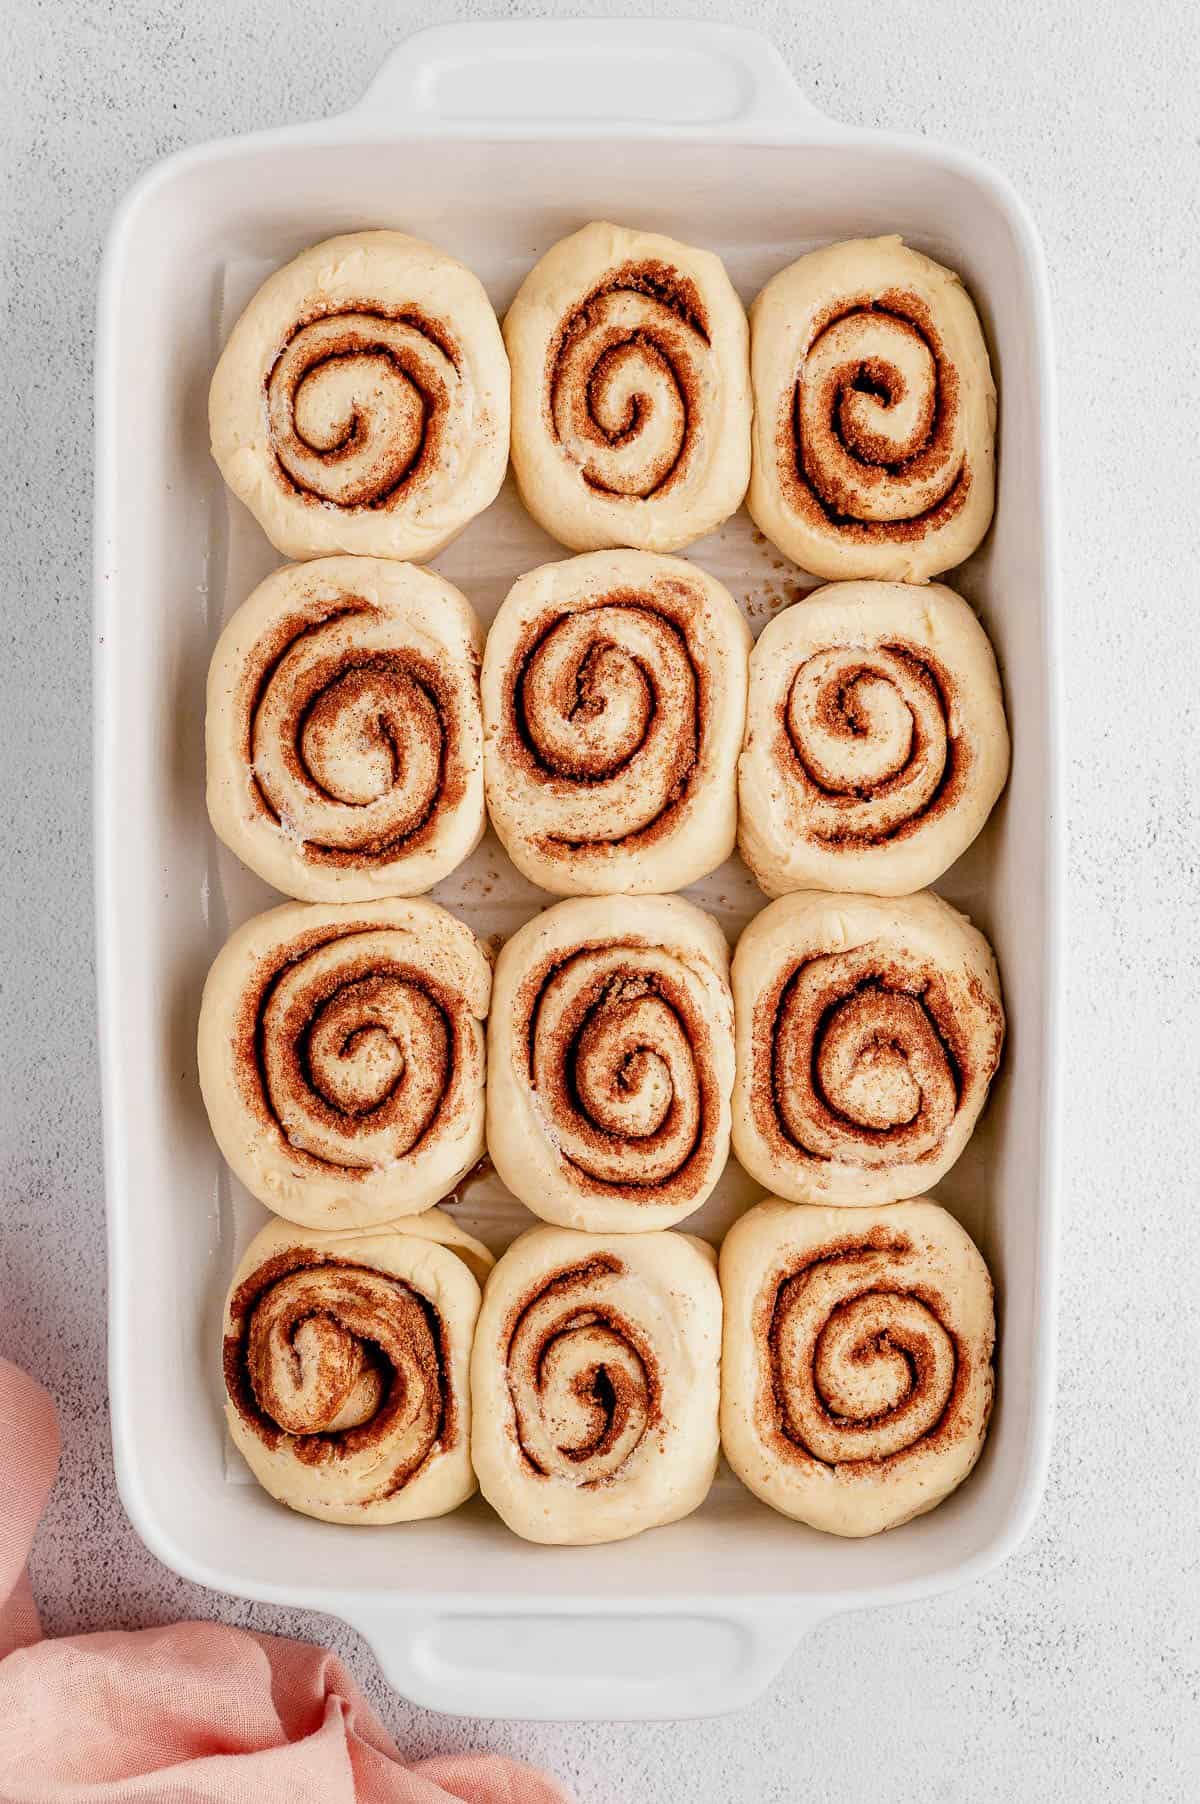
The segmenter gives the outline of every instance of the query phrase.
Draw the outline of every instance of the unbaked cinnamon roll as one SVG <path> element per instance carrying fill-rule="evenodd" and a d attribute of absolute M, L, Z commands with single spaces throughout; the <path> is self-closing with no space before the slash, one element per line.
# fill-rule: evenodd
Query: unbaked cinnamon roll
<path fill-rule="evenodd" d="M 1008 769 L 1009 742 L 999 678 L 989 641 L 968 604 L 940 583 L 924 587 L 866 582 L 829 585 L 787 609 L 767 626 L 751 654 L 746 740 L 739 767 L 739 848 L 761 887 L 771 896 L 809 887 L 906 895 L 932 882 L 975 840 L 1003 787 Z"/>
<path fill-rule="evenodd" d="M 358 900 L 424 892 L 469 856 L 484 832 L 483 750 L 478 681 L 484 631 L 464 596 L 443 578 L 412 565 L 374 558 L 327 558 L 277 570 L 239 608 L 218 640 L 209 673 L 207 720 L 208 809 L 217 834 L 258 874 L 282 892 L 307 900 Z"/>
<path fill-rule="evenodd" d="M 730 1465 L 748 1488 L 779 1512 L 832 1534 L 861 1537 L 900 1525 L 941 1503 L 970 1474 L 983 1445 L 992 1404 L 994 1327 L 992 1286 L 986 1265 L 969 1236 L 945 1210 L 925 1199 L 855 1213 L 786 1204 L 769 1198 L 735 1223 L 721 1248 L 720 1275 L 725 1308 L 721 1416 L 722 1444 Z"/>
<path fill-rule="evenodd" d="M 618 1540 L 690 1514 L 706 1497 L 716 1470 L 721 1302 L 712 1249 L 690 1237 L 671 1232 L 611 1238 L 540 1226 L 521 1236 L 502 1257 L 487 1282 L 472 1355 L 472 1456 L 482 1493 L 512 1530 L 530 1541 L 577 1545 Z"/>
<path fill-rule="evenodd" d="M 721 1176 L 729 1148 L 729 1101 L 734 1069 L 732 1003 L 728 987 L 728 948 L 714 920 L 678 897 L 614 897 L 565 901 L 537 916 L 507 941 L 497 963 L 489 1031 L 488 1148 L 496 1170 L 509 1189 L 544 1219 L 575 1228 L 615 1232 L 662 1228 L 697 1210 Z"/>
<path fill-rule="evenodd" d="M 226 1414 L 231 1436 L 260 1483 L 276 1498 L 303 1514 L 341 1523 L 392 1523 L 442 1515 L 464 1501 L 476 1488 L 470 1460 L 469 1358 L 481 1294 L 475 1272 L 491 1264 L 487 1251 L 436 1210 L 383 1230 L 331 1233 L 274 1221 L 255 1237 L 235 1273 L 226 1304 L 223 1344 Z"/>
<path fill-rule="evenodd" d="M 719 258 L 666 237 L 596 222 L 556 244 L 526 277 L 503 323 L 513 376 L 512 461 L 523 501 L 535 520 L 564 544 L 578 551 L 625 545 L 655 551 L 675 551 L 713 529 L 738 509 L 749 477 L 751 408 L 746 315 Z"/>
<path fill-rule="evenodd" d="M 514 864 L 530 881 L 558 894 L 646 893 L 680 889 L 717 867 L 732 852 L 736 830 L 736 767 L 744 723 L 750 633 L 729 592 L 715 579 L 682 560 L 617 550 L 542 566 L 516 581 L 488 634 L 482 677 L 487 802 L 492 822 Z"/>
<path fill-rule="evenodd" d="M 364 905 L 285 905 L 250 920 L 231 937 L 215 961 L 205 986 L 199 1028 L 199 1077 L 213 1132 L 228 1163 L 251 1192 L 276 1213 L 313 1228 L 362 1227 L 417 1213 L 448 1192 L 484 1151 L 484 1031 L 491 972 L 486 953 L 467 926 L 427 900 L 384 900 Z"/>
<path fill-rule="evenodd" d="M 763 533 L 790 558 L 817 577 L 923 581 L 962 562 L 979 545 L 990 523 L 994 498 L 995 388 L 979 318 L 957 275 L 891 237 L 831 245 L 801 258 L 770 281 L 751 307 L 752 366 L 755 412 L 749 510 Z"/>
<path fill-rule="evenodd" d="M 509 368 L 496 316 L 481 284 L 460 262 L 433 247 L 396 231 L 371 231 L 337 237 L 310 248 L 267 280 L 236 323 L 218 364 L 209 394 L 212 453 L 227 483 L 284 556 L 303 558 L 345 552 L 399 558 L 430 558 L 495 498 L 505 475 L 509 444 Z"/>
<path fill-rule="evenodd" d="M 997 969 L 988 943 L 967 919 L 930 891 L 901 899 L 803 892 L 773 902 L 743 931 L 732 964 L 737 1057 L 732 1126 L 733 1149 L 744 1168 L 769 1190 L 788 1200 L 862 1207 L 916 1195 L 938 1181 L 958 1158 L 973 1130 L 999 1062 L 1005 1028 Z"/>

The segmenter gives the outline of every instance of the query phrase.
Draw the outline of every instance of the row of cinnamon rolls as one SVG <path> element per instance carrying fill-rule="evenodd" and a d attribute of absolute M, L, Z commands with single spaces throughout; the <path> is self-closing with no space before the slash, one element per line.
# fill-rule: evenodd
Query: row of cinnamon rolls
<path fill-rule="evenodd" d="M 517 579 L 486 637 L 469 601 L 445 579 L 417 566 L 364 557 L 325 558 L 275 571 L 238 609 L 216 645 L 208 686 L 208 802 L 215 829 L 272 886 L 307 901 L 422 894 L 471 854 L 489 817 L 523 876 L 555 894 L 673 892 L 712 872 L 738 846 L 760 885 L 771 896 L 808 887 L 902 895 L 931 883 L 974 841 L 1004 786 L 1010 753 L 1003 698 L 992 647 L 969 605 L 948 587 L 864 582 L 829 585 L 786 609 L 753 642 L 740 610 L 721 582 L 684 560 L 629 550 L 592 553 L 536 569 Z"/>
<path fill-rule="evenodd" d="M 677 551 L 719 526 L 746 500 L 758 527 L 789 557 L 818 577 L 923 581 L 964 561 L 985 534 L 993 511 L 995 390 L 979 318 L 957 275 L 891 237 L 832 245 L 804 256 L 769 280 L 747 315 L 719 258 L 671 238 L 597 222 L 554 245 L 524 279 L 501 328 L 481 282 L 451 255 L 395 231 L 360 232 L 315 245 L 268 279 L 232 330 L 209 395 L 213 453 L 226 479 L 282 553 L 295 559 L 345 552 L 412 560 L 430 558 L 497 496 L 510 458 L 526 508 L 559 541 L 576 551 L 620 546 Z"/>
<path fill-rule="evenodd" d="M 284 904 L 245 923 L 218 954 L 205 986 L 199 1029 L 199 1077 L 215 1136 L 228 1162 L 253 1195 L 281 1216 L 308 1226 L 365 1229 L 418 1213 L 445 1197 L 487 1152 L 505 1186 L 542 1219 L 577 1229 L 638 1234 L 685 1220 L 712 1194 L 731 1152 L 762 1187 L 790 1201 L 855 1208 L 919 1196 L 949 1172 L 972 1134 L 1000 1060 L 1005 1025 L 996 964 L 983 934 L 932 891 L 897 900 L 808 891 L 775 900 L 744 929 L 732 961 L 718 922 L 682 897 L 575 898 L 549 907 L 508 938 L 495 962 L 463 921 L 424 898 L 337 905 Z"/>
<path fill-rule="evenodd" d="M 702 1503 L 714 1481 L 720 1447 L 744 1485 L 779 1512 L 827 1532 L 858 1537 L 899 1525 L 939 1504 L 970 1472 L 982 1447 L 992 1402 L 993 1304 L 987 1267 L 966 1232 L 935 1202 L 921 1200 L 853 1213 L 765 1201 L 739 1219 L 717 1257 L 706 1243 L 673 1231 L 621 1238 L 541 1226 L 521 1235 L 493 1268 L 489 1254 L 438 1209 L 381 1230 L 322 1232 L 275 1221 L 250 1246 L 233 1280 L 224 1321 L 224 1363 L 230 1431 L 262 1485 L 295 1510 L 338 1523 L 391 1523 L 444 1514 L 467 1499 L 477 1485 L 511 1530 L 537 1543 L 611 1542 L 684 1517 Z"/>

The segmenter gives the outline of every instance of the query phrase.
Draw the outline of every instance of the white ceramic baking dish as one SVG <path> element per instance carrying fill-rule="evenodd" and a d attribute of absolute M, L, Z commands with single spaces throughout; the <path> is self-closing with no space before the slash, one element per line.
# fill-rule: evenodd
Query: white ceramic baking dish
<path fill-rule="evenodd" d="M 110 1373 L 117 1472 L 126 1509 L 151 1550 L 185 1576 L 227 1592 L 333 1612 L 359 1627 L 404 1695 L 450 1713 L 565 1718 L 683 1716 L 735 1708 L 755 1695 L 812 1625 L 836 1611 L 916 1598 L 988 1570 L 1021 1540 L 1037 1505 L 1047 1458 L 1052 1398 L 1058 863 L 1052 374 L 1045 275 L 1036 235 L 1012 190 L 970 158 L 911 139 L 847 129 L 815 113 L 768 44 L 747 32 L 699 25 L 518 24 L 456 27 L 415 37 L 392 54 L 360 105 L 336 120 L 190 150 L 155 167 L 126 199 L 111 229 L 101 281 L 98 356 L 96 612 L 98 928 L 110 1269 Z M 246 1481 L 224 1442 L 217 1354 L 219 1307 L 239 1243 L 261 1217 L 221 1167 L 195 1081 L 195 1024 L 204 971 L 231 925 L 272 898 L 215 845 L 204 815 L 202 714 L 207 656 L 223 618 L 276 559 L 246 514 L 228 501 L 207 455 L 206 390 L 223 329 L 268 268 L 328 233 L 386 223 L 430 237 L 471 264 L 502 310 L 527 267 L 555 238 L 598 215 L 662 230 L 719 249 L 744 295 L 815 242 L 892 230 L 961 270 L 982 310 L 1002 394 L 997 522 L 982 551 L 954 578 L 984 617 L 1004 672 L 1016 751 L 1007 796 L 980 842 L 939 887 L 978 919 L 998 948 L 1011 1024 L 1007 1062 L 981 1131 L 940 1192 L 981 1242 L 997 1278 L 1001 1317 L 999 1401 L 986 1454 L 970 1482 L 934 1515 L 867 1543 L 818 1536 L 772 1513 L 723 1473 L 704 1509 L 680 1524 L 616 1546 L 577 1550 L 532 1548 L 507 1533 L 480 1500 L 438 1522 L 371 1531 L 330 1527 L 287 1512 Z M 489 617 L 515 573 L 558 551 L 506 495 L 437 562 Z M 731 583 L 756 628 L 796 592 L 798 576 L 740 518 L 692 554 Z M 538 906 L 490 842 L 436 895 L 497 939 Z M 487 1178 L 457 1200 L 463 1218 L 502 1245 L 523 1213 Z M 733 864 L 694 892 L 735 932 L 762 899 Z M 698 1224 L 713 1236 L 753 1192 L 734 1166 Z"/>

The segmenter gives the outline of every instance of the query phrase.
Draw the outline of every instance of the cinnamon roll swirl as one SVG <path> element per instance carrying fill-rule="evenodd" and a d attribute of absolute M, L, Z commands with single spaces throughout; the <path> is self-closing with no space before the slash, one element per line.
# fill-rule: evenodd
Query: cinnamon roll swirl
<path fill-rule="evenodd" d="M 835 244 L 801 258 L 771 279 L 751 307 L 752 369 L 755 411 L 749 509 L 760 530 L 785 554 L 818 577 L 923 581 L 962 562 L 979 545 L 990 523 L 994 499 L 995 388 L 979 318 L 957 275 L 891 237 Z"/>
<path fill-rule="evenodd" d="M 451 1189 L 484 1151 L 484 1025 L 490 992 L 490 966 L 483 948 L 464 924 L 430 901 L 385 900 L 363 905 L 284 905 L 251 920 L 233 935 L 215 961 L 205 986 L 199 1029 L 199 1077 L 213 1132 L 228 1163 L 251 1192 L 276 1213 L 310 1227 L 367 1226 L 418 1213 Z"/>
<path fill-rule="evenodd" d="M 489 1032 L 488 1148 L 497 1172 L 509 1189 L 544 1219 L 566 1226 L 612 1232 L 663 1228 L 698 1209 L 721 1176 L 729 1147 L 729 1101 L 734 1069 L 732 1003 L 728 987 L 728 948 L 714 920 L 680 898 L 613 898 L 564 901 L 529 922 L 506 943 L 497 963 Z"/>
<path fill-rule="evenodd" d="M 331 1233 L 274 1221 L 257 1235 L 236 1271 L 226 1303 L 223 1343 L 226 1416 L 232 1438 L 260 1483 L 276 1498 L 303 1514 L 341 1523 L 392 1523 L 442 1515 L 464 1501 L 476 1488 L 470 1460 L 469 1357 L 481 1293 L 470 1266 L 491 1264 L 486 1251 L 434 1210 L 382 1231 Z"/>
<path fill-rule="evenodd" d="M 680 1518 L 699 1507 L 716 1471 L 721 1303 L 712 1249 L 686 1235 L 661 1233 L 611 1238 L 540 1226 L 519 1237 L 488 1278 L 471 1361 L 472 1456 L 483 1495 L 512 1530 L 532 1542 L 578 1545 L 618 1540 Z"/>
<path fill-rule="evenodd" d="M 994 1310 L 988 1267 L 969 1236 L 945 1210 L 925 1199 L 853 1214 L 767 1200 L 740 1218 L 725 1239 L 719 1265 L 725 1309 L 721 1409 L 722 1444 L 729 1464 L 749 1489 L 779 1512 L 827 1532 L 861 1538 L 901 1524 L 941 1503 L 972 1471 L 984 1442 L 993 1396 Z"/>
<path fill-rule="evenodd" d="M 328 558 L 277 570 L 243 603 L 222 633 L 209 670 L 207 721 L 208 807 L 215 831 L 245 863 L 280 891 L 307 900 L 359 900 L 424 892 L 463 861 L 476 846 L 484 830 L 482 727 L 477 687 L 484 632 L 466 599 L 446 580 L 416 566 L 368 558 Z"/>
<path fill-rule="evenodd" d="M 746 315 L 718 257 L 661 236 L 596 222 L 556 244 L 528 274 L 503 322 L 513 377 L 512 464 L 526 508 L 549 533 L 574 550 L 625 546 L 673 552 L 712 530 L 738 509 L 749 479 L 751 406 Z"/>
<path fill-rule="evenodd" d="M 219 361 L 210 390 L 211 451 L 227 483 L 285 557 L 302 558 L 346 552 L 406 559 L 431 557 L 495 498 L 506 472 L 509 443 L 509 371 L 498 322 L 482 285 L 464 266 L 438 249 L 397 231 L 371 231 L 334 238 L 308 249 L 266 281 L 236 324 Z"/>
<path fill-rule="evenodd" d="M 885 896 L 909 893 L 935 880 L 975 840 L 1003 787 L 1008 769 L 1009 742 L 999 678 L 989 642 L 968 604 L 939 583 L 915 591 L 907 585 L 863 582 L 827 586 L 786 610 L 767 626 L 751 654 L 746 740 L 739 766 L 739 849 L 761 887 L 772 896 L 807 887 L 863 891 Z"/>
<path fill-rule="evenodd" d="M 733 850 L 736 828 L 736 765 L 744 723 L 750 633 L 730 594 L 712 577 L 681 560 L 624 551 L 598 553 L 541 567 L 518 579 L 488 634 L 482 674 L 486 790 L 490 818 L 513 863 L 531 881 L 557 894 L 647 893 L 682 888 L 717 867 Z"/>
<path fill-rule="evenodd" d="M 989 944 L 967 919 L 930 891 L 899 900 L 803 892 L 774 901 L 743 932 L 732 963 L 737 1061 L 731 1130 L 735 1154 L 751 1176 L 778 1195 L 794 1201 L 861 1207 L 916 1195 L 938 1181 L 958 1158 L 973 1130 L 999 1062 L 1005 1029 L 998 975 Z"/>

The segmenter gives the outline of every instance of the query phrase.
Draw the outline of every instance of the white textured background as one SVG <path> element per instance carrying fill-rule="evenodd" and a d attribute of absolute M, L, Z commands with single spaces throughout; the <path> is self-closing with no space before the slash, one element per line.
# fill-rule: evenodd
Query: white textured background
<path fill-rule="evenodd" d="M 7 0 L 0 74 L 0 388 L 6 419 L 0 552 L 0 728 L 6 785 L 0 816 L 0 1347 L 50 1384 L 64 1420 L 64 1462 L 35 1556 L 35 1582 L 50 1633 L 208 1615 L 317 1638 L 341 1651 L 407 1752 L 467 1746 L 513 1751 L 552 1766 L 588 1804 L 745 1800 L 1185 1800 L 1200 1796 L 1200 1202 L 1195 1151 L 1200 1052 L 1200 705 L 1197 701 L 1200 366 L 1200 76 L 1194 12 L 1184 0 L 970 5 L 969 0 L 812 0 L 725 5 L 514 6 L 474 0 L 470 16 L 680 12 L 754 24 L 772 34 L 819 105 L 845 121 L 913 130 L 970 147 L 1006 170 L 1031 203 L 1049 250 L 1061 373 L 1070 883 L 1065 1226 L 1059 1426 L 1046 1506 L 1026 1547 L 988 1581 L 911 1608 L 838 1619 L 816 1631 L 763 1700 L 739 1717 L 706 1724 L 567 1727 L 449 1722 L 412 1709 L 388 1691 L 358 1637 L 326 1619 L 244 1605 L 191 1588 L 154 1562 L 125 1521 L 112 1480 L 104 1383 L 104 1270 L 90 888 L 89 625 L 91 341 L 97 250 L 114 201 L 148 163 L 180 145 L 341 109 L 406 30 L 463 15 L 463 5 L 323 0 Z"/>

